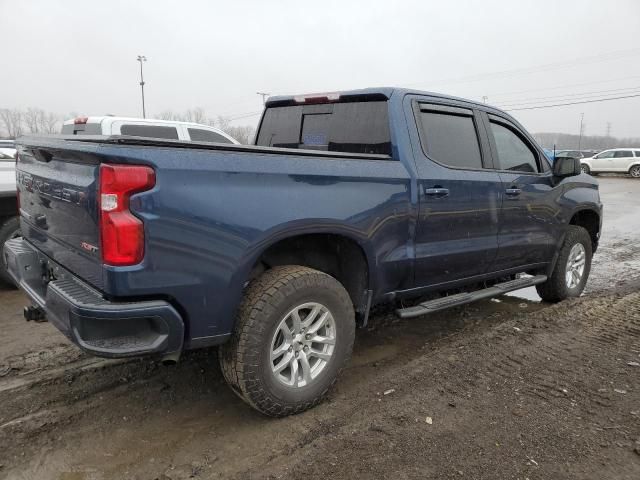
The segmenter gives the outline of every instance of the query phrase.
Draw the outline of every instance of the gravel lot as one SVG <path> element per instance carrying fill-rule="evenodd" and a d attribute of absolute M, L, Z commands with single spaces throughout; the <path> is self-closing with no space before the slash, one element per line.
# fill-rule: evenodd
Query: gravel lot
<path fill-rule="evenodd" d="M 400 321 L 387 308 L 376 311 L 368 328 L 358 332 L 352 361 L 328 400 L 313 410 L 297 416 L 278 420 L 264 418 L 243 404 L 224 384 L 213 349 L 186 354 L 177 366 L 163 366 L 151 360 L 111 361 L 85 356 L 50 325 L 24 322 L 21 311 L 26 300 L 19 291 L 0 289 L 0 478 L 65 480 L 227 478 L 351 478 L 634 479 L 640 476 L 640 181 L 624 177 L 599 176 L 605 210 L 604 232 L 584 297 L 551 306 L 542 304 L 531 289 L 427 317 Z"/>

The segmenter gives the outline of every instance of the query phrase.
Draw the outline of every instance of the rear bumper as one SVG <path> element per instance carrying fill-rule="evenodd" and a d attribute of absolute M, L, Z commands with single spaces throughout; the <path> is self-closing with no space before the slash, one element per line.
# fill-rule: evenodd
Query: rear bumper
<path fill-rule="evenodd" d="M 49 321 L 73 342 L 91 354 L 106 357 L 127 357 L 148 354 L 176 354 L 182 352 L 184 336 L 184 323 L 177 311 L 166 301 L 158 300 L 131 302 L 116 302 L 107 300 L 97 291 L 53 262 L 24 239 L 19 238 L 6 242 L 3 253 L 10 275 L 27 294 L 33 302 L 44 310 Z"/>

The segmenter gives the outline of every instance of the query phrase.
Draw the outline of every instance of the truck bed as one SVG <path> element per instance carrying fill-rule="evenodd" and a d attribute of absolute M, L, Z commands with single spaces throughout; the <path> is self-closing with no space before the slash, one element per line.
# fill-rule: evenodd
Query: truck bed
<path fill-rule="evenodd" d="M 259 255 L 268 245 L 295 233 L 339 232 L 359 243 L 366 244 L 373 261 L 381 265 L 373 281 L 381 280 L 381 291 L 392 291 L 408 274 L 405 261 L 410 219 L 410 175 L 402 163 L 387 156 L 169 140 L 121 136 L 48 136 L 21 138 L 19 148 L 18 179 L 21 190 L 23 235 L 38 250 L 101 293 L 107 300 L 168 299 L 181 312 L 189 312 L 187 347 L 222 342 L 231 331 L 234 307 L 240 299 L 244 283 Z M 155 188 L 131 196 L 131 212 L 144 221 L 145 255 L 141 264 L 125 267 L 104 265 L 100 259 L 98 226 L 97 189 L 99 164 L 148 165 L 156 171 Z"/>

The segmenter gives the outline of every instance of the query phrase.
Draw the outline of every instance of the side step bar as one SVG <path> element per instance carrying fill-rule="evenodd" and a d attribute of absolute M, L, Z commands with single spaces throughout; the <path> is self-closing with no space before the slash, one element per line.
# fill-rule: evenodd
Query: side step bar
<path fill-rule="evenodd" d="M 415 306 L 395 310 L 397 314 L 400 318 L 410 318 L 431 313 L 448 308 L 461 305 L 483 299 L 497 296 L 512 291 L 536 285 L 545 282 L 548 276 L 542 275 L 521 278 L 506 282 L 494 285 L 494 286 L 473 292 L 456 294 L 433 300 L 423 302 Z"/>

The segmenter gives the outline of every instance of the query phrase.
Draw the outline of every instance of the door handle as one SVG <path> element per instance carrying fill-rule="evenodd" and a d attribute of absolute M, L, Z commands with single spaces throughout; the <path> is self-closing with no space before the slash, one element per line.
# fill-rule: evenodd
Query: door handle
<path fill-rule="evenodd" d="M 505 190 L 506 195 L 514 197 L 520 195 L 520 194 L 522 191 L 521 189 L 516 187 L 512 187 Z"/>
<path fill-rule="evenodd" d="M 431 188 L 425 188 L 424 193 L 425 191 L 425 195 L 438 198 L 445 197 L 449 195 L 449 189 L 438 187 L 435 187 Z"/>

